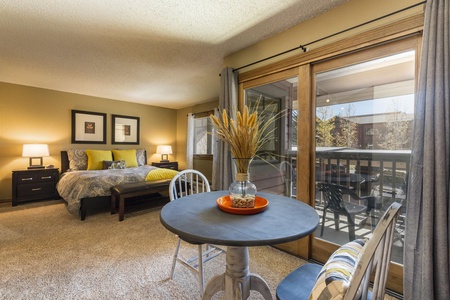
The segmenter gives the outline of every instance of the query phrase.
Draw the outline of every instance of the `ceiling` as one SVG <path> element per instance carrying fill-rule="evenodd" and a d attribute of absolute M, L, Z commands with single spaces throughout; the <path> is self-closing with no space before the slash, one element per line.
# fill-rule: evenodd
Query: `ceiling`
<path fill-rule="evenodd" d="M 217 99 L 219 92 L 219 74 L 223 66 L 223 57 L 287 29 L 349 0 L 230 0 L 224 1 L 202 0 L 83 0 L 77 1 L 43 0 L 0 0 L 0 81 L 67 92 L 177 109 Z"/>

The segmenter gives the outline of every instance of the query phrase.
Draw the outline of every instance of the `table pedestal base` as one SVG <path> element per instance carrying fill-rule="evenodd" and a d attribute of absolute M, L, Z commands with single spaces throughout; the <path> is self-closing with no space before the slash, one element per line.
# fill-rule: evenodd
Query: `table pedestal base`
<path fill-rule="evenodd" d="M 203 295 L 202 300 L 206 300 L 211 299 L 213 295 L 222 290 L 225 290 L 225 299 L 243 300 L 248 298 L 250 294 L 250 290 L 258 291 L 266 300 L 273 300 L 269 287 L 263 278 L 258 275 L 249 273 L 249 260 L 248 247 L 237 247 L 227 246 L 226 263 L 226 271 L 224 274 L 213 277 L 207 285 Z"/>

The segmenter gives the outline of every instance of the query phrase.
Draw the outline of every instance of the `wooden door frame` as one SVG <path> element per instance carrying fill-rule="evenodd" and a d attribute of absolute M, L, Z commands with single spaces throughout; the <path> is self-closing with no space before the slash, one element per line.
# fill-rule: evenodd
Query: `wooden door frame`
<path fill-rule="evenodd" d="M 322 62 L 313 65 L 311 70 L 312 78 L 312 94 L 315 99 L 316 89 L 315 74 L 326 71 L 340 68 L 391 55 L 411 50 L 415 51 L 416 58 L 415 69 L 415 77 L 417 80 L 418 71 L 420 48 L 422 40 L 420 34 L 374 47 Z M 328 258 L 339 246 L 321 239 L 311 238 L 311 258 L 321 262 L 326 262 Z M 403 265 L 395 263 L 391 263 L 387 283 L 387 288 L 399 293 L 403 293 Z M 313 152 L 311 166 L 314 166 L 315 160 L 315 155 Z M 314 192 L 311 197 L 311 205 L 314 206 Z M 315 168 L 312 168 L 312 178 L 315 178 Z M 310 124 L 311 128 L 315 127 L 315 123 L 313 120 Z M 315 111 L 315 102 L 314 100 L 313 108 Z M 315 128 L 311 131 L 315 133 Z"/>
<path fill-rule="evenodd" d="M 304 171 L 297 174 L 297 198 L 314 207 L 314 192 L 315 152 L 315 141 L 312 133 L 315 132 L 315 81 L 313 74 L 322 68 L 329 68 L 336 64 L 342 66 L 358 62 L 366 58 L 389 53 L 405 51 L 404 49 L 413 47 L 416 52 L 416 58 L 420 57 L 421 35 L 423 28 L 423 13 L 406 18 L 328 45 L 243 73 L 239 75 L 239 109 L 244 106 L 244 90 L 248 88 L 295 76 L 298 76 L 298 104 L 299 110 L 298 135 L 297 170 Z M 308 259 L 313 259 L 325 262 L 329 255 L 340 246 L 317 239 L 312 235 L 294 242 L 278 245 L 278 248 L 297 256 Z M 403 266 L 392 262 L 387 287 L 399 293 L 403 293 Z M 416 62 L 416 75 L 418 67 Z"/>

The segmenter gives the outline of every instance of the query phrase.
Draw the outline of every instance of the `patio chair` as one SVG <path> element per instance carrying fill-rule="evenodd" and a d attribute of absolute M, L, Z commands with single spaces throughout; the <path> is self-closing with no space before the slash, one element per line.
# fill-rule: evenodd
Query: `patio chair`
<path fill-rule="evenodd" d="M 394 202 L 386 211 L 380 220 L 373 233 L 372 237 L 368 240 L 359 239 L 345 244 L 333 253 L 323 267 L 314 263 L 307 263 L 299 267 L 284 278 L 276 288 L 276 296 L 277 300 L 306 299 L 342 299 L 346 300 L 355 299 L 383 299 L 390 261 L 393 236 L 401 205 Z M 374 278 L 373 289 L 369 291 L 370 278 Z"/>
<path fill-rule="evenodd" d="M 372 229 L 374 228 L 376 223 L 374 209 L 378 207 L 376 203 L 376 198 L 372 196 L 359 197 L 355 192 L 355 191 L 347 187 L 335 184 L 322 182 L 317 182 L 317 189 L 322 192 L 325 199 L 325 204 L 323 212 L 321 232 L 320 235 L 322 238 L 324 230 L 327 210 L 333 211 L 334 215 L 335 228 L 338 232 L 339 228 L 340 215 L 343 215 L 347 217 L 349 236 L 349 240 L 351 241 L 355 239 L 355 215 L 364 212 L 371 217 L 371 223 Z M 365 205 L 357 204 L 348 201 L 344 201 L 343 195 L 348 195 L 353 199 L 365 203 Z"/>
<path fill-rule="evenodd" d="M 216 246 L 209 244 L 204 245 L 205 249 L 203 252 L 203 245 L 193 241 L 184 240 L 188 243 L 198 245 L 198 253 L 196 256 L 186 259 L 179 257 L 182 240 L 179 238 L 176 250 L 173 259 L 171 273 L 170 277 L 173 279 L 177 262 L 186 267 L 198 277 L 199 284 L 201 295 L 204 290 L 204 279 L 203 264 L 212 259 L 225 252 L 224 250 Z M 170 201 L 183 201 L 183 197 L 193 194 L 203 193 L 204 192 L 210 192 L 210 186 L 206 177 L 199 171 L 190 169 L 179 172 L 171 181 L 169 187 L 169 193 Z"/>
<path fill-rule="evenodd" d="M 285 184 L 285 196 L 293 198 L 296 198 L 295 191 L 294 193 L 296 182 L 296 176 L 295 171 L 292 165 L 292 164 L 287 161 L 282 161 L 280 164 L 280 172 L 282 176 L 284 184 Z"/>

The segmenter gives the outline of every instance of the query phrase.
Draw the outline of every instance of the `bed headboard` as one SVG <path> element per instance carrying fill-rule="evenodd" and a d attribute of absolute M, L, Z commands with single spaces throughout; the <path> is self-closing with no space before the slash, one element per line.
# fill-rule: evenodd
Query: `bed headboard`
<path fill-rule="evenodd" d="M 67 151 L 61 151 L 61 174 L 67 171 L 68 170 L 70 165 L 69 164 L 68 154 Z M 144 150 L 145 164 L 147 164 L 147 157 L 146 150 Z"/>
<path fill-rule="evenodd" d="M 61 174 L 65 172 L 69 169 L 69 162 L 68 155 L 67 151 L 61 151 L 61 168 L 60 170 Z"/>

